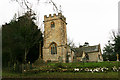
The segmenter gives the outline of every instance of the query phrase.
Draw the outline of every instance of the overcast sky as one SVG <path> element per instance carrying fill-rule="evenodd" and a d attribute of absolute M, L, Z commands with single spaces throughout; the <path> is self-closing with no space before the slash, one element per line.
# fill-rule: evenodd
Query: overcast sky
<path fill-rule="evenodd" d="M 110 34 L 112 30 L 113 30 L 117 31 L 118 27 L 118 1 L 120 1 L 120 0 L 53 0 L 57 5 L 59 9 L 60 4 L 61 5 L 61 9 L 63 14 L 66 18 L 68 20 L 65 22 L 69 23 L 67 25 L 67 37 L 74 41 L 77 46 L 79 45 L 79 42 L 82 46 L 84 43 L 85 42 L 89 42 L 90 45 L 96 45 L 100 43 L 102 48 L 104 47 L 104 46 L 110 38 L 111 34 Z M 5 24 L 3 23 L 8 22 L 13 18 L 14 14 L 20 12 L 20 15 L 23 11 L 24 12 L 26 11 L 20 7 L 17 2 L 12 2 L 9 0 L 2 0 L 0 3 L 0 25 Z M 43 25 L 41 26 L 44 16 L 45 15 L 53 14 L 54 13 L 52 5 L 45 3 L 44 2 L 48 1 L 46 0 L 40 0 L 40 2 L 38 5 L 36 1 L 34 0 L 27 0 L 31 2 L 32 6 L 31 6 L 33 10 L 37 13 L 37 16 L 39 16 L 39 23 L 38 21 L 37 25 L 44 30 L 43 27 L 44 27 Z"/>

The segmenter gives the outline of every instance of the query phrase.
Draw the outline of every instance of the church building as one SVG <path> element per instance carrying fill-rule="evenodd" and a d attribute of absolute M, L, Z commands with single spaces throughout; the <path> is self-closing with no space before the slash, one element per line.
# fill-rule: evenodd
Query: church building
<path fill-rule="evenodd" d="M 49 14 L 48 18 L 45 14 L 44 19 L 44 33 L 43 48 L 42 47 L 43 53 L 42 52 L 43 58 L 43 60 L 46 62 L 64 62 L 62 63 L 77 61 L 75 60 L 80 61 L 85 61 L 83 60 L 89 61 L 93 61 L 91 62 L 95 61 L 96 62 L 103 61 L 102 56 L 100 45 L 96 46 L 91 46 L 79 48 L 76 48 L 74 49 L 67 45 L 67 33 L 66 26 L 67 22 L 66 24 L 66 18 L 61 14 L 63 13 L 58 13 L 58 15 L 54 14 L 53 15 Z M 87 59 L 88 58 L 90 59 Z"/>
<path fill-rule="evenodd" d="M 64 62 L 64 64 L 67 60 L 67 55 L 68 51 L 66 50 L 68 50 L 67 43 L 67 37 L 66 26 L 67 22 L 66 24 L 66 18 L 60 13 L 57 14 L 59 15 L 53 14 L 53 17 L 50 13 L 48 18 L 45 14 L 44 19 L 44 41 L 43 45 L 44 43 L 43 48 L 43 60 L 46 62 L 50 61 L 55 62 Z M 72 62 L 71 60 L 73 60 L 73 57 L 71 57 L 68 59 Z M 71 56 L 71 53 L 70 54 Z"/>
<path fill-rule="evenodd" d="M 92 46 L 84 46 L 77 48 L 75 48 L 76 54 L 76 58 L 77 62 L 102 62 L 103 60 L 102 54 L 100 46 L 100 44 Z"/>

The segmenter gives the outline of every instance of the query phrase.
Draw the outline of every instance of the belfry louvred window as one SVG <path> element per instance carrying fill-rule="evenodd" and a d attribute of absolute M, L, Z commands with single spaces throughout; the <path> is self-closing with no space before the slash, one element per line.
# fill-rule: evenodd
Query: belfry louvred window
<path fill-rule="evenodd" d="M 51 44 L 51 54 L 57 54 L 57 48 L 55 43 Z"/>

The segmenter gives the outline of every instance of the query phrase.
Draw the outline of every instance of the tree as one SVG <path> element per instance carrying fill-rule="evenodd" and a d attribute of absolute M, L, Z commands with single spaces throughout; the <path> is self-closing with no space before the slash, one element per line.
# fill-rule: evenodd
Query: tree
<path fill-rule="evenodd" d="M 32 10 L 33 11 L 31 7 L 32 5 L 29 0 L 10 0 L 12 1 L 16 1 L 23 9 Z M 58 13 L 62 13 L 61 9 L 61 5 L 60 4 L 60 8 L 59 10 L 56 4 L 53 0 L 47 0 L 43 3 L 50 4 L 53 6 L 53 10 Z M 37 2 L 38 5 L 40 2 L 40 0 L 33 0 Z"/>
<path fill-rule="evenodd" d="M 109 40 L 108 42 L 105 46 L 103 50 L 103 57 L 104 61 L 108 61 L 107 60 L 111 61 L 115 61 L 116 59 L 116 54 L 114 50 L 114 45 L 112 43 L 111 44 Z"/>
<path fill-rule="evenodd" d="M 17 48 L 17 44 L 16 46 L 17 41 L 15 41 L 15 37 L 13 36 L 15 36 L 17 31 L 17 27 L 14 27 L 18 25 L 16 23 L 18 22 L 14 21 L 16 22 L 11 21 L 8 25 L 6 22 L 6 24 L 2 26 L 2 48 L 3 52 L 2 53 L 2 60 L 3 58 L 2 62 L 3 60 L 3 65 L 6 65 L 7 67 L 8 63 L 6 62 L 10 62 L 11 66 L 14 62 L 15 60 L 16 62 L 15 54 L 16 56 L 15 52 L 16 53 L 15 49 Z"/>
<path fill-rule="evenodd" d="M 116 53 L 120 55 L 120 36 L 118 34 L 114 39 L 114 49 Z"/>
<path fill-rule="evenodd" d="M 111 44 L 109 40 L 108 43 L 109 44 L 106 44 L 103 50 L 104 54 L 109 55 L 109 54 L 113 54 L 114 52 L 114 47 L 112 43 Z"/>
<path fill-rule="evenodd" d="M 3 32 L 2 36 L 3 42 L 3 62 L 7 63 L 6 62 L 6 61 L 10 62 L 12 64 L 16 63 L 18 61 L 20 63 L 25 63 L 29 61 L 34 62 L 34 59 L 37 59 L 35 58 L 34 57 L 31 61 L 30 58 L 30 54 L 34 55 L 32 56 L 36 55 L 32 53 L 31 54 L 31 50 L 36 50 L 37 48 L 37 51 L 32 51 L 33 52 L 37 54 L 35 57 L 37 57 L 39 52 L 39 42 L 43 42 L 43 39 L 42 34 L 40 30 L 39 28 L 38 30 L 38 26 L 36 26 L 34 22 L 35 18 L 34 13 L 33 15 L 30 11 L 26 13 L 24 13 L 26 14 L 18 18 L 18 20 L 10 20 L 12 21 L 8 24 L 3 25 L 2 28 Z M 7 58 L 9 60 L 6 60 L 6 56 Z"/>
<path fill-rule="evenodd" d="M 76 47 L 74 42 L 72 41 L 74 40 L 70 40 L 68 37 L 67 41 L 67 45 L 71 47 L 71 48 L 75 48 Z"/>
<path fill-rule="evenodd" d="M 120 59 L 120 35 L 116 33 L 114 32 L 116 31 L 111 32 L 113 33 L 113 42 L 115 43 L 113 43 L 115 54 L 116 57 L 116 54 L 119 54 L 119 61 Z"/>
<path fill-rule="evenodd" d="M 24 45 L 23 46 L 25 50 L 25 59 L 24 59 L 26 63 L 26 57 L 29 52 L 30 48 L 32 48 L 34 45 L 39 44 L 39 41 L 42 40 L 42 34 L 38 28 L 33 21 L 34 19 L 35 21 L 35 17 L 32 15 L 35 15 L 30 13 L 32 12 L 27 12 L 26 14 L 18 19 L 18 21 L 20 24 L 19 23 L 21 30 L 20 28 L 21 32 L 20 30 L 21 34 L 21 40 L 23 41 L 21 41 Z M 21 25 L 22 24 L 24 25 Z"/>
<path fill-rule="evenodd" d="M 107 46 L 106 44 L 103 50 L 103 58 L 106 62 L 106 60 L 115 61 L 117 60 L 116 54 L 119 54 L 120 57 L 120 36 L 115 33 L 116 32 L 112 31 L 112 40 L 111 40 L 113 43 L 110 42 L 110 39 L 107 44 Z"/>

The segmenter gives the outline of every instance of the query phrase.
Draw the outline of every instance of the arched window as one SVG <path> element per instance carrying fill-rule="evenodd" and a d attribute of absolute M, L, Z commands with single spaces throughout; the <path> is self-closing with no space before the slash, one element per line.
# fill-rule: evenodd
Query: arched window
<path fill-rule="evenodd" d="M 51 22 L 51 28 L 54 28 L 55 27 L 55 23 L 53 22 Z"/>
<path fill-rule="evenodd" d="M 52 43 L 51 46 L 51 54 L 57 54 L 57 48 L 55 43 Z"/>

